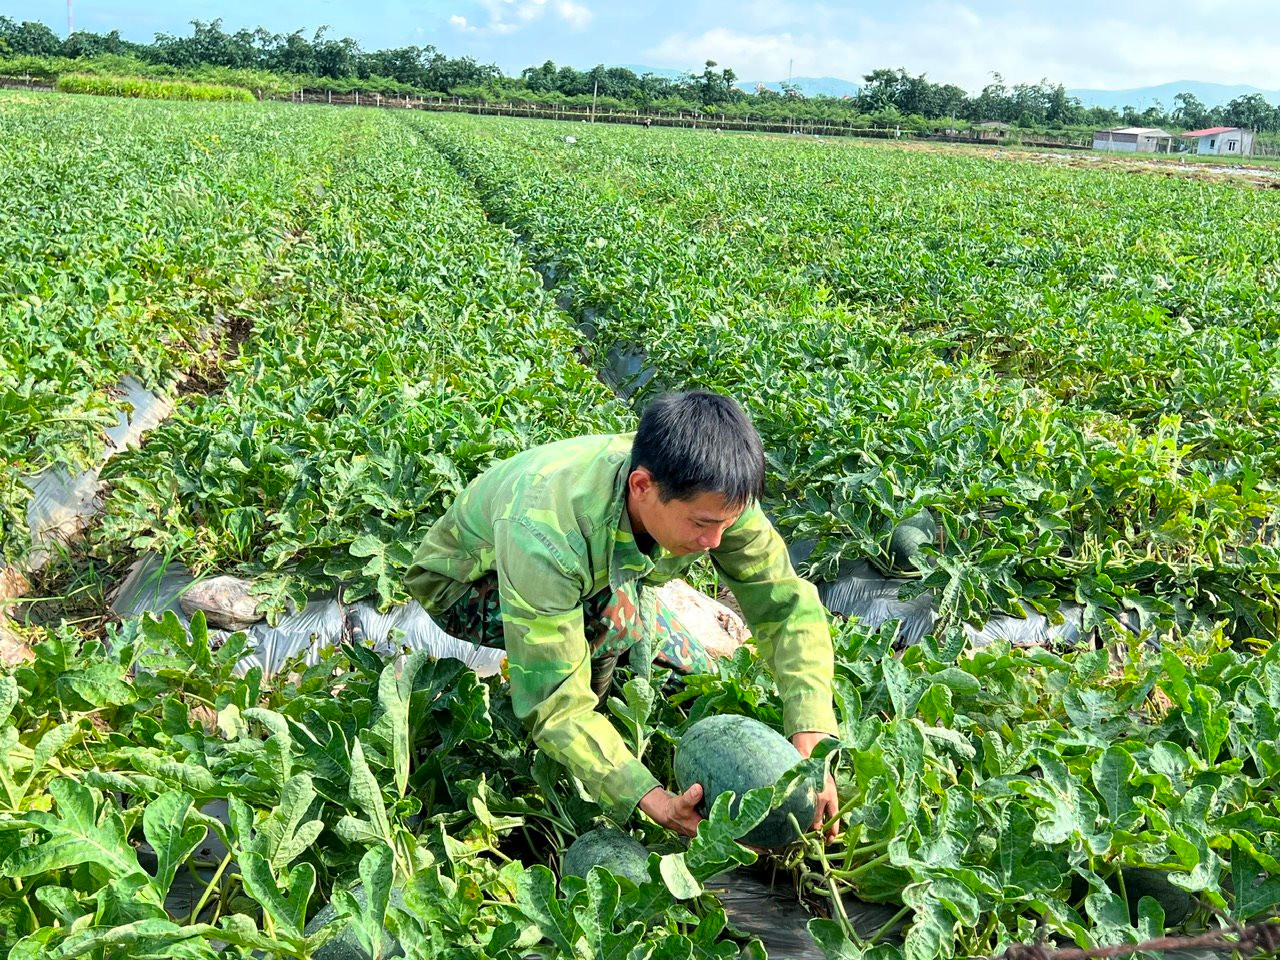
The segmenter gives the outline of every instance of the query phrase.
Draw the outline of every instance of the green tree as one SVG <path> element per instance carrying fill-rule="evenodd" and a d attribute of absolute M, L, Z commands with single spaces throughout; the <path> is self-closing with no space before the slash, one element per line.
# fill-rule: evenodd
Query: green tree
<path fill-rule="evenodd" d="M 13 55 L 43 57 L 56 56 L 61 53 L 62 42 L 53 31 L 42 23 L 33 21 L 24 21 L 18 25 L 8 18 L 3 18 L 7 23 L 0 26 L 0 37 Z"/>
<path fill-rule="evenodd" d="M 550 92 L 558 90 L 556 83 L 557 79 L 557 69 L 555 63 L 548 58 L 540 67 L 527 67 L 521 73 L 521 79 L 528 88 L 535 92 Z"/>
<path fill-rule="evenodd" d="M 1172 123 L 1185 129 L 1190 130 L 1203 128 L 1210 125 L 1210 111 L 1202 101 L 1191 92 L 1181 92 L 1174 96 L 1175 107 L 1171 115 Z"/>
<path fill-rule="evenodd" d="M 983 89 L 980 95 L 971 102 L 969 118 L 978 122 L 989 121 L 1009 122 L 1013 120 L 1009 92 L 1000 73 L 992 72 L 990 81 Z"/>
<path fill-rule="evenodd" d="M 1261 94 L 1249 94 L 1235 98 L 1227 104 L 1224 111 L 1226 125 L 1243 127 L 1257 131 L 1269 132 L 1275 130 L 1275 111 Z"/>

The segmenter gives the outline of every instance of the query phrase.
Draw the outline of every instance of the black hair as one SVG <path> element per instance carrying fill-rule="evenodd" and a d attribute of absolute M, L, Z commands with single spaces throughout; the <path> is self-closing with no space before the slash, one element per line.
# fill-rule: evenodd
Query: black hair
<path fill-rule="evenodd" d="M 705 390 L 663 395 L 645 408 L 633 443 L 631 468 L 645 467 L 657 483 L 661 501 L 688 500 L 706 491 L 721 494 L 732 508 L 744 508 L 763 495 L 765 462 L 761 438 L 744 410 L 734 399 Z"/>

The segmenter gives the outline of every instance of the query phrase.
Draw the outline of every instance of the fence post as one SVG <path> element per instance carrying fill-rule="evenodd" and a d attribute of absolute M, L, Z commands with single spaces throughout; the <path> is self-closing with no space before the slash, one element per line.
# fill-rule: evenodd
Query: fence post
<path fill-rule="evenodd" d="M 327 100 L 328 104 L 332 105 L 332 89 L 327 91 Z"/>
<path fill-rule="evenodd" d="M 360 103 L 359 90 L 355 90 L 355 106 L 359 106 Z"/>

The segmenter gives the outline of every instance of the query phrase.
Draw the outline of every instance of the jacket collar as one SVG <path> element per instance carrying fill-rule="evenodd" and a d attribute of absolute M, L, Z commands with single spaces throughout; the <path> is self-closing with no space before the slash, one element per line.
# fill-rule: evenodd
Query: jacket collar
<path fill-rule="evenodd" d="M 631 581 L 644 578 L 654 569 L 654 561 L 641 551 L 637 544 L 626 505 L 627 495 L 627 481 L 631 471 L 631 459 L 628 454 L 621 462 L 615 481 L 610 513 L 614 521 L 609 553 L 609 581 L 611 589 L 615 590 Z"/>

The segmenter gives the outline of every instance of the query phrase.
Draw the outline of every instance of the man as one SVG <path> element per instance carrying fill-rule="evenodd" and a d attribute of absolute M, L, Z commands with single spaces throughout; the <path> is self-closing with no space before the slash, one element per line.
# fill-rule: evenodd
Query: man
<path fill-rule="evenodd" d="M 736 402 L 714 393 L 696 391 L 662 397 L 646 408 L 635 435 L 587 436 L 546 444 L 499 463 L 474 480 L 426 535 L 406 576 L 406 585 L 449 634 L 506 649 L 513 707 L 539 747 L 570 770 L 620 823 L 638 807 L 657 823 L 688 836 L 697 833 L 700 784 L 679 795 L 668 792 L 627 748 L 607 718 L 597 711 L 619 656 L 634 646 L 636 656 L 650 657 L 659 645 L 683 669 L 705 668 L 650 588 L 681 575 L 706 552 L 737 600 L 778 683 L 784 707 L 784 730 L 804 757 L 837 728 L 832 700 L 833 654 L 828 625 L 815 588 L 795 574 L 781 538 L 759 508 L 765 462 L 759 434 Z M 834 816 L 838 806 L 834 782 L 829 776 L 819 799 L 815 827 Z"/>

